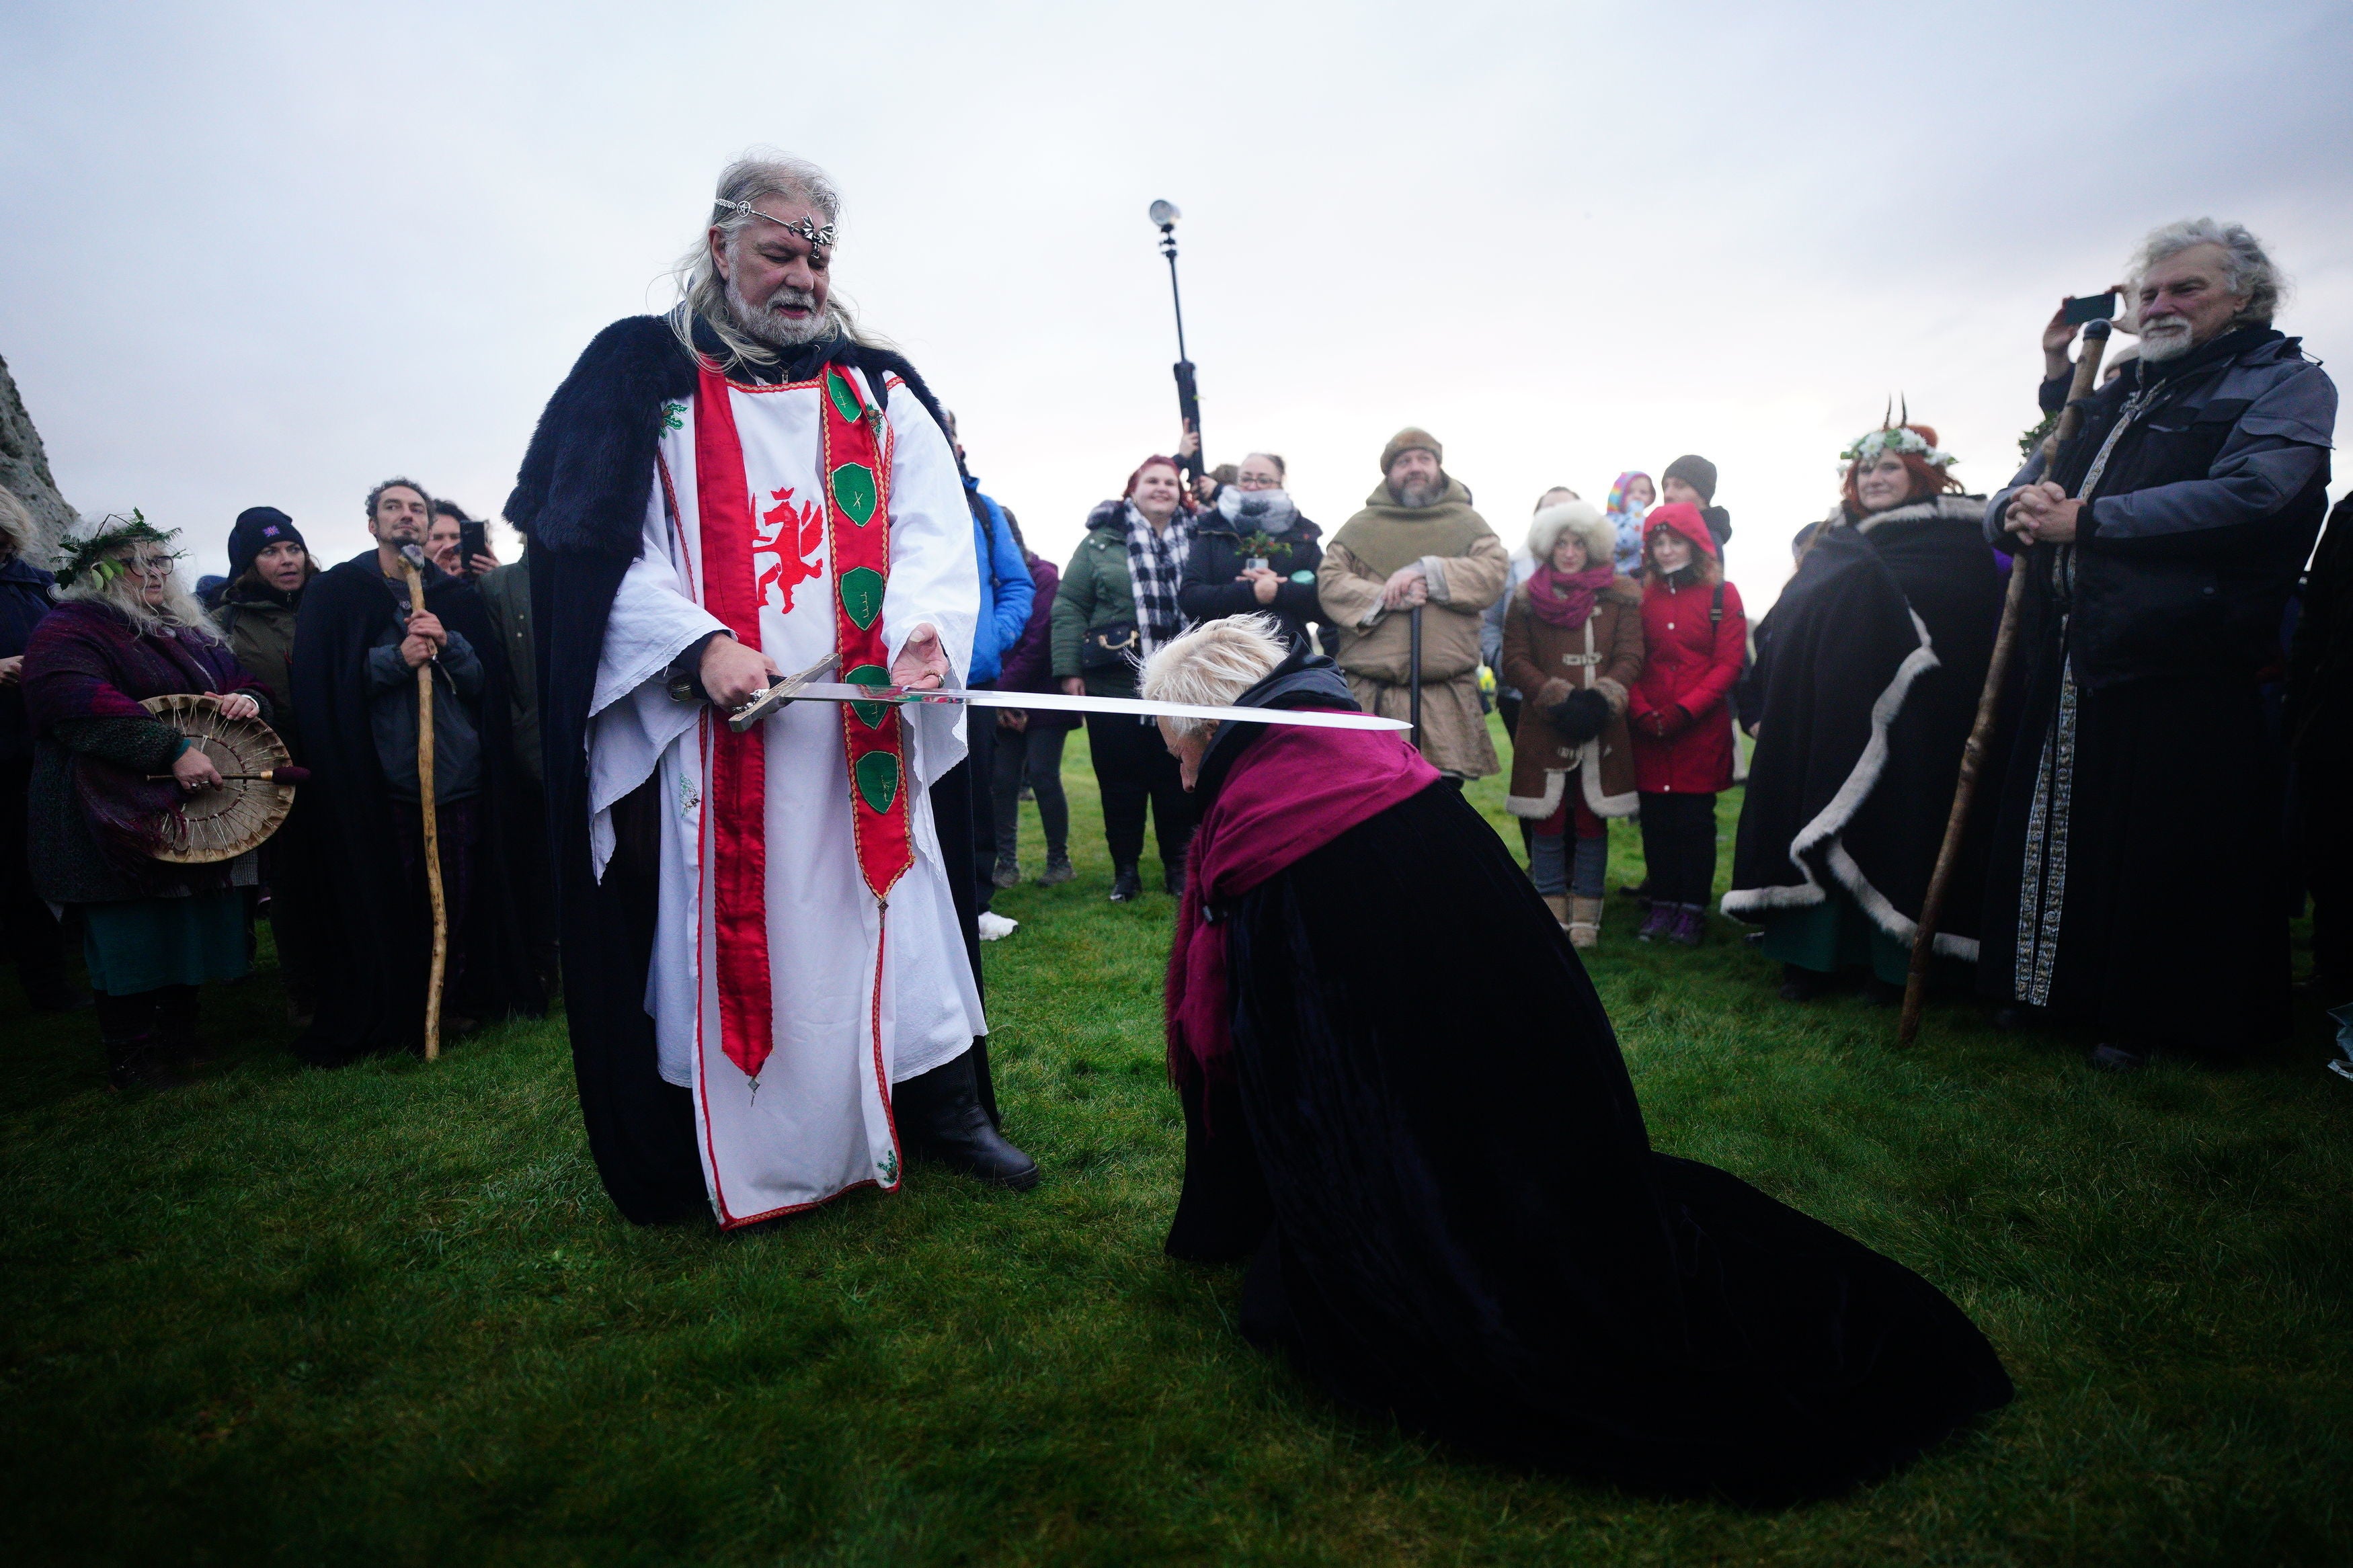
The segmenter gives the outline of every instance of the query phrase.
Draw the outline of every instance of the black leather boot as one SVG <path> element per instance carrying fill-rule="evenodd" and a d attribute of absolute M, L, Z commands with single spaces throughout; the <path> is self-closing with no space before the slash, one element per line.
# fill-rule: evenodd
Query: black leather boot
<path fill-rule="evenodd" d="M 1185 865 L 1182 859 L 1164 861 L 1164 883 L 1166 890 L 1172 897 L 1182 898 L 1185 887 Z"/>
<path fill-rule="evenodd" d="M 980 1104 L 971 1051 L 967 1051 L 948 1063 L 893 1086 L 892 1100 L 893 1118 L 904 1150 L 913 1157 L 927 1159 L 990 1184 L 1016 1191 L 1027 1191 L 1038 1183 L 1040 1173 L 1035 1161 L 1001 1136 Z"/>
<path fill-rule="evenodd" d="M 155 1032 L 156 995 L 152 992 L 123 995 L 99 994 L 95 999 L 106 1058 L 109 1087 L 120 1092 L 181 1087 L 190 1080 L 164 1058 Z"/>
<path fill-rule="evenodd" d="M 1136 864 L 1126 864 L 1116 868 L 1114 883 L 1109 896 L 1110 901 L 1124 902 L 1132 901 L 1141 896 L 1140 876 Z"/>

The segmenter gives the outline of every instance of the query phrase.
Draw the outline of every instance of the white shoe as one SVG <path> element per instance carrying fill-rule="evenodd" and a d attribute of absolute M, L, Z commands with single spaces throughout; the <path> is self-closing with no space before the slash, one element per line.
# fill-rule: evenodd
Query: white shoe
<path fill-rule="evenodd" d="M 1018 926 L 1018 921 L 986 910 L 978 914 L 976 923 L 979 939 L 986 942 L 993 942 L 1009 934 Z"/>

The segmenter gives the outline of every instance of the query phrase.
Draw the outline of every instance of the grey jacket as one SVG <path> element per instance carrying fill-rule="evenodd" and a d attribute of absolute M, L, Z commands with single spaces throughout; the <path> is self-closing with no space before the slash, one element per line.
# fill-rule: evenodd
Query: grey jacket
<path fill-rule="evenodd" d="M 407 598 L 405 583 L 384 579 L 401 611 L 368 650 L 366 668 L 372 736 L 392 799 L 408 803 L 419 802 L 417 766 L 417 679 L 398 649 L 405 635 Z M 434 729 L 436 794 L 438 802 L 470 798 L 480 791 L 481 775 L 480 738 L 473 707 L 484 689 L 484 671 L 475 650 L 461 634 L 450 629 L 446 648 L 428 668 L 435 671 Z"/>
<path fill-rule="evenodd" d="M 2025 559 L 2034 596 L 2070 617 L 2066 638 L 2078 680 L 2090 687 L 2189 671 L 2250 673 L 2274 654 L 2284 602 L 2311 548 L 2325 508 L 2337 395 L 2331 379 L 2291 340 L 2264 326 L 2233 329 L 2172 362 L 2140 362 L 2086 402 L 2084 424 L 2048 475 L 2072 496 L 2088 499 L 2073 548 L 2039 545 Z M 1984 532 L 1991 543 L 2015 545 L 2001 531 L 2008 505 L 2021 488 L 2046 478 L 2041 452 L 1987 506 Z"/>

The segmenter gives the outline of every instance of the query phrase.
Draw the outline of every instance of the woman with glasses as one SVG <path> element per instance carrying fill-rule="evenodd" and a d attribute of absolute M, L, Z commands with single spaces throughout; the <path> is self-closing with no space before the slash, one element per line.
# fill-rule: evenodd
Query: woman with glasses
<path fill-rule="evenodd" d="M 147 712 L 143 700 L 182 693 L 218 693 L 226 717 L 269 719 L 267 699 L 180 580 L 170 539 L 138 516 L 109 519 L 83 541 L 69 542 L 56 609 L 37 626 L 26 651 L 22 684 L 37 744 L 28 805 L 31 869 L 37 892 L 53 903 L 79 905 L 110 1084 L 118 1090 L 177 1085 L 198 1057 L 198 987 L 207 981 L 239 979 L 247 971 L 242 889 L 257 881 L 254 853 L 210 865 L 177 865 L 153 858 L 164 844 L 160 825 L 179 802 L 222 783 L 214 763 L 174 726 Z"/>
<path fill-rule="evenodd" d="M 1301 514 L 1285 489 L 1286 467 L 1279 454 L 1251 453 L 1237 466 L 1234 481 L 1219 489 L 1215 504 L 1201 514 L 1188 554 L 1177 602 L 1190 626 L 1237 615 L 1270 616 L 1280 626 L 1288 647 L 1310 647 L 1310 625 L 1322 616 L 1314 575 L 1321 562 L 1320 528 Z"/>

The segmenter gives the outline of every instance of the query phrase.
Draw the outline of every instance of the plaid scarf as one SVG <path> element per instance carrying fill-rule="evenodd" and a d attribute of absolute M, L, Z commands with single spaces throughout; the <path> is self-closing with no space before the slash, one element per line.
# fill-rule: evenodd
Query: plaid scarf
<path fill-rule="evenodd" d="M 1143 657 L 1147 657 L 1186 629 L 1176 597 L 1195 526 L 1191 516 L 1180 509 L 1163 531 L 1155 531 L 1131 500 L 1126 506 L 1126 545 Z"/>

